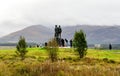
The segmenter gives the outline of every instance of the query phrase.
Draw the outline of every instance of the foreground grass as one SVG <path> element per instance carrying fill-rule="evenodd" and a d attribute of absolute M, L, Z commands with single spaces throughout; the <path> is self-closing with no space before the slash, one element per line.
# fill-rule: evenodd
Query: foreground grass
<path fill-rule="evenodd" d="M 1 66 L 0 72 L 0 76 L 120 76 L 120 65 L 112 64 L 105 63 L 101 65 L 97 64 L 92 65 L 90 64 L 81 64 L 80 62 L 74 63 L 62 62 L 58 62 L 52 63 L 48 61 L 40 63 L 39 61 L 39 63 L 35 62 L 31 62 L 31 61 L 35 61 L 30 59 L 29 58 L 29 62 L 28 60 L 14 62 L 13 63 L 7 62 L 9 63 L 1 62 L 0 63 L 0 68 Z"/>
<path fill-rule="evenodd" d="M 13 49 L 0 49 L 0 76 L 120 76 L 120 57 L 119 50 L 111 50 L 113 51 L 105 50 L 101 50 L 89 49 L 86 57 L 82 59 L 80 59 L 76 56 L 77 54 L 78 53 L 74 52 L 74 49 L 66 48 L 60 48 L 59 52 L 59 56 L 58 61 L 53 63 L 49 60 L 47 52 L 44 48 L 28 48 L 29 51 L 26 56 L 26 59 L 22 61 L 21 62 L 20 58 L 16 55 L 14 47 Z"/>

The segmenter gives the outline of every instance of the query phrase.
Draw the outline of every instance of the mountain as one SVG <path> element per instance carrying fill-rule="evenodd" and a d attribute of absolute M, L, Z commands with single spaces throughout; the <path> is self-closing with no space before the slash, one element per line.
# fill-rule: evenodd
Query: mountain
<path fill-rule="evenodd" d="M 120 43 L 120 33 L 119 35 L 120 31 L 120 26 L 96 26 L 92 25 L 94 26 L 84 25 L 79 25 L 75 26 L 68 26 L 63 28 L 63 32 L 66 34 L 61 35 L 65 38 L 69 38 L 67 39 L 73 38 L 74 32 L 80 30 L 81 29 L 86 33 L 86 37 L 89 44 L 107 44 L 111 43 L 118 44 Z"/>
<path fill-rule="evenodd" d="M 1 38 L 0 37 L 0 42 L 8 42 L 12 43 L 17 42 L 20 36 L 24 36 L 25 37 L 27 42 L 35 42 L 36 44 L 36 42 L 40 43 L 48 41 L 48 38 L 50 38 L 54 35 L 52 35 L 52 30 L 44 26 L 40 25 L 36 25 L 28 27 L 16 32 L 10 34 Z"/>
<path fill-rule="evenodd" d="M 94 26 L 86 25 L 77 25 L 75 26 L 70 26 L 62 27 L 62 38 L 64 38 L 65 40 L 65 38 L 69 40 L 73 38 L 75 31 L 77 31 L 81 29 L 83 29 L 86 34 L 86 37 L 89 44 L 107 44 L 111 43 L 118 44 L 120 43 L 120 26 L 96 26 L 92 25 Z M 36 25 L 32 26 L 25 28 L 24 29 L 10 34 L 1 38 L 0 39 L 1 44 L 3 42 L 17 42 L 20 36 L 24 36 L 26 38 L 27 42 L 43 43 L 54 37 L 54 28 L 50 28 L 40 25 Z"/>

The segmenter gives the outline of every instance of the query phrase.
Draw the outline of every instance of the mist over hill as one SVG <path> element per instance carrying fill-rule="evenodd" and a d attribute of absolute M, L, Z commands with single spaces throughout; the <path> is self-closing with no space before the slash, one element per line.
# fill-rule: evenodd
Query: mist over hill
<path fill-rule="evenodd" d="M 81 25 L 78 25 L 74 26 L 68 26 L 62 27 L 61 25 L 62 29 L 62 38 L 64 38 L 65 40 L 65 38 L 69 40 L 73 38 L 75 31 L 77 31 L 81 29 L 83 29 L 86 34 L 87 40 L 89 45 L 90 44 L 107 44 L 111 43 L 118 44 L 120 43 L 120 26 L 97 26 Z M 0 39 L 0 43 L 11 42 L 9 43 L 13 42 L 11 43 L 17 42 L 20 36 L 24 36 L 25 37 L 27 42 L 43 43 L 48 41 L 50 39 L 54 37 L 54 28 L 51 28 L 40 25 L 33 25 L 35 26 L 31 26 L 23 29 L 19 31 L 14 32 L 8 35 L 1 38 Z"/>

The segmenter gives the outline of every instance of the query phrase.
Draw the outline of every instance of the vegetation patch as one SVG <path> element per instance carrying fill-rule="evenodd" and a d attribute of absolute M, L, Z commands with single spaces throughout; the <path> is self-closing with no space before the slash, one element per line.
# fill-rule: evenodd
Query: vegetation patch
<path fill-rule="evenodd" d="M 72 49 L 74 48 L 59 48 L 58 53 L 58 60 L 55 62 L 51 62 L 47 53 L 46 49 L 40 48 L 27 48 L 28 52 L 26 55 L 25 59 L 21 61 L 21 59 L 15 52 L 16 50 L 14 49 L 10 50 L 8 49 L 4 51 L 0 50 L 0 76 L 6 76 L 7 73 L 7 76 L 120 76 L 120 61 L 118 60 L 120 57 L 120 55 L 116 54 L 115 53 L 115 52 L 119 52 L 119 50 L 113 50 L 109 51 L 105 50 L 100 50 L 88 49 L 88 54 L 83 58 L 78 58 L 80 57 L 76 55 L 77 53 Z"/>

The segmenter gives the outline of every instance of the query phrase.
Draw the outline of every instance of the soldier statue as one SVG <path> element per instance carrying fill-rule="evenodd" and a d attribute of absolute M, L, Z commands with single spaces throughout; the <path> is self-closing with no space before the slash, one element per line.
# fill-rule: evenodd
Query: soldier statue
<path fill-rule="evenodd" d="M 59 34 L 58 36 L 58 28 L 56 24 L 55 27 L 55 38 L 58 38 Z"/>

